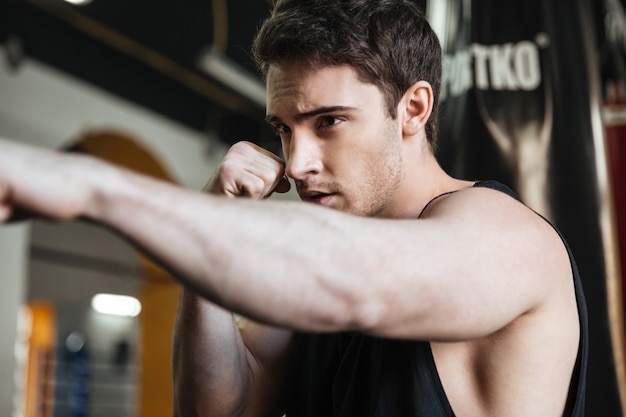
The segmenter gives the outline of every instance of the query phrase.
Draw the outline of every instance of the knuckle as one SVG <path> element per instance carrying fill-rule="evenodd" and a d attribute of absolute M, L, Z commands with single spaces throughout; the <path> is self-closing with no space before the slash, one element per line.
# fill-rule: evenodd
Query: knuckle
<path fill-rule="evenodd" d="M 237 142 L 231 146 L 228 152 L 228 154 L 232 153 L 245 155 L 250 153 L 252 151 L 256 152 L 256 150 L 251 142 L 243 141 L 239 141 L 241 142 Z"/>
<path fill-rule="evenodd" d="M 236 177 L 238 173 L 242 172 L 244 170 L 237 163 L 231 160 L 224 160 L 222 164 L 220 165 L 219 170 L 219 177 L 223 179 L 223 178 L 227 178 Z"/>
<path fill-rule="evenodd" d="M 256 177 L 252 178 L 246 183 L 245 188 L 250 196 L 256 198 L 261 198 L 265 196 L 266 190 L 266 183 L 260 178 Z"/>

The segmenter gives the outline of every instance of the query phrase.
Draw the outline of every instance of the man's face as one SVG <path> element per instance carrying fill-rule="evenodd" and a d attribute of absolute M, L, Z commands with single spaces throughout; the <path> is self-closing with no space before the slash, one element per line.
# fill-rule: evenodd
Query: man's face
<path fill-rule="evenodd" d="M 287 163 L 286 174 L 295 181 L 301 200 L 360 215 L 371 216 L 386 216 L 393 212 L 393 199 L 403 179 L 402 136 L 400 124 L 389 117 L 384 105 L 383 96 L 377 87 L 360 81 L 355 71 L 349 66 L 324 67 L 312 70 L 295 63 L 280 65 L 271 65 L 267 77 L 268 98 L 267 121 L 278 131 Z"/>

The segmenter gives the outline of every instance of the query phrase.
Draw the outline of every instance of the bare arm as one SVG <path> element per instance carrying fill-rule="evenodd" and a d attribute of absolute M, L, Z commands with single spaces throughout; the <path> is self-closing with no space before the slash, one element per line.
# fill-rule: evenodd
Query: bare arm
<path fill-rule="evenodd" d="M 355 329 L 383 336 L 438 340 L 460 340 L 490 334 L 541 303 L 554 286 L 549 283 L 550 276 L 562 275 L 566 257 L 557 236 L 541 220 L 513 200 L 490 190 L 473 189 L 456 193 L 440 201 L 424 220 L 383 220 L 358 217 L 303 203 L 222 199 L 188 191 L 101 164 L 79 160 L 68 161 L 65 156 L 32 155 L 29 150 L 2 148 L 0 155 L 14 154 L 0 160 L 0 174 L 5 186 L 4 206 L 16 205 L 59 218 L 83 215 L 110 226 L 139 244 L 181 278 L 184 283 L 221 306 L 266 323 L 302 330 L 325 331 Z M 33 173 L 40 157 L 62 171 L 46 177 Z M 24 168 L 13 162 L 17 158 L 27 160 Z"/>
<path fill-rule="evenodd" d="M 191 290 L 184 287 L 181 295 L 174 328 L 173 347 L 174 415 L 183 417 L 223 415 L 244 416 L 281 416 L 284 411 L 288 366 L 292 343 L 292 332 L 284 329 L 264 326 L 242 317 L 236 320 L 232 313 L 204 299 Z M 283 192 L 289 189 L 288 181 L 280 182 L 285 170 L 281 160 L 252 144 L 239 144 L 232 147 L 205 188 L 205 192 L 230 197 L 245 197 L 263 199 L 276 190 Z"/>
<path fill-rule="evenodd" d="M 242 318 L 238 323 L 233 320 L 233 314 L 199 297 L 189 290 L 183 289 L 175 326 L 173 359 L 175 416 L 280 416 L 284 411 L 286 374 L 291 345 L 291 331 L 261 325 Z"/>

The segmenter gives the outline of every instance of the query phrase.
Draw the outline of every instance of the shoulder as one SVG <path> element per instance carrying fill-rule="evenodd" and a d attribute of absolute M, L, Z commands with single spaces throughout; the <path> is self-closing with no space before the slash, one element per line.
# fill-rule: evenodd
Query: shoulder
<path fill-rule="evenodd" d="M 425 219 L 432 218 L 460 216 L 465 219 L 470 218 L 480 221 L 513 223 L 515 221 L 528 221 L 542 225 L 550 226 L 541 216 L 524 204 L 511 189 L 499 183 L 491 182 L 494 186 L 472 186 L 446 193 L 436 198 L 424 209 L 421 218 Z"/>
<path fill-rule="evenodd" d="M 421 219 L 439 219 L 452 220 L 456 218 L 463 220 L 472 220 L 476 222 L 512 224 L 521 221 L 535 223 L 542 225 L 547 222 L 539 215 L 522 203 L 513 191 L 502 185 L 498 185 L 499 188 L 480 186 L 472 186 L 444 194 L 434 199 L 424 210 Z"/>
<path fill-rule="evenodd" d="M 495 188 L 482 186 L 465 188 L 438 198 L 430 204 L 424 212 L 422 218 L 447 225 L 459 235 L 468 234 L 466 242 L 485 247 L 485 254 L 489 250 L 491 260 L 495 262 L 499 258 L 506 262 L 519 265 L 525 271 L 534 276 L 563 276 L 572 277 L 568 253 L 562 238 L 554 227 L 543 217 L 521 202 L 513 192 L 500 184 L 501 188 Z"/>

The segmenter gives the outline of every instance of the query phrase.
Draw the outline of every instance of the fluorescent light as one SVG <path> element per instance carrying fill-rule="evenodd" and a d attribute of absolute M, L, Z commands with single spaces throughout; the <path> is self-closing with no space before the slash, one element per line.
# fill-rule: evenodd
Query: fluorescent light
<path fill-rule="evenodd" d="M 266 91 L 264 83 L 221 53 L 209 48 L 200 55 L 198 62 L 200 69 L 209 75 L 256 103 L 263 109 L 266 105 Z"/>
<path fill-rule="evenodd" d="M 67 2 L 76 5 L 84 5 L 89 3 L 93 0 L 64 0 Z"/>
<path fill-rule="evenodd" d="M 141 304 L 138 299 L 130 296 L 107 294 L 97 294 L 92 298 L 91 305 L 94 310 L 100 313 L 112 315 L 131 317 L 137 316 L 141 311 Z"/>

